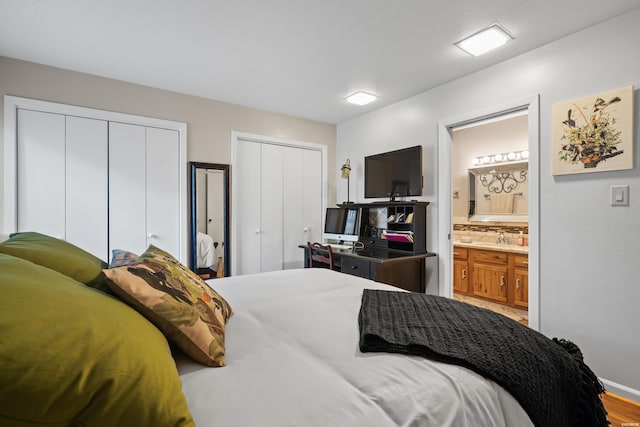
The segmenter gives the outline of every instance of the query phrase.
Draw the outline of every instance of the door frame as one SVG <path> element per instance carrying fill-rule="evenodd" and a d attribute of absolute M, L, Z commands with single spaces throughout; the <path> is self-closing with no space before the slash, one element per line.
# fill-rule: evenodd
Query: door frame
<path fill-rule="evenodd" d="M 320 144 L 283 138 L 260 135 L 242 132 L 232 131 L 231 136 L 231 145 L 230 149 L 231 157 L 231 194 L 236 194 L 231 199 L 231 232 L 230 241 L 232 242 L 231 265 L 231 275 L 237 275 L 237 266 L 235 260 L 239 259 L 238 251 L 241 250 L 237 241 L 238 235 L 238 230 L 242 225 L 238 223 L 238 199 L 240 196 L 237 188 L 233 187 L 238 183 L 237 174 L 237 164 L 238 160 L 237 146 L 239 141 L 247 141 L 262 144 L 268 144 L 292 147 L 318 151 L 321 153 L 321 169 L 322 193 L 321 208 L 324 213 L 327 203 L 327 146 Z M 324 228 L 324 222 L 320 225 Z"/>
<path fill-rule="evenodd" d="M 528 278 L 528 295 L 529 327 L 535 330 L 540 330 L 539 242 L 540 234 L 540 188 L 539 184 L 540 168 L 539 94 L 512 100 L 504 104 L 491 106 L 482 110 L 442 120 L 438 125 L 438 189 L 439 199 L 438 228 L 438 248 L 440 265 L 439 272 L 439 296 L 453 297 L 453 265 L 452 254 L 453 250 L 452 197 L 451 155 L 452 137 L 452 129 L 464 125 L 524 109 L 528 109 L 529 183 L 529 200 L 528 204 L 529 226 L 528 255 L 529 259 Z"/>

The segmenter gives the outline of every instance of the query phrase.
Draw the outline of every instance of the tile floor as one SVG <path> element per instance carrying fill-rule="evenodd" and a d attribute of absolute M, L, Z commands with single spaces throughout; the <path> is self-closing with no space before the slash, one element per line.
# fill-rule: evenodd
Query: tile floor
<path fill-rule="evenodd" d="M 501 304 L 495 303 L 461 294 L 454 293 L 454 299 L 460 301 L 461 301 L 498 312 L 519 322 L 525 325 L 528 325 L 528 311 L 519 309 Z"/>

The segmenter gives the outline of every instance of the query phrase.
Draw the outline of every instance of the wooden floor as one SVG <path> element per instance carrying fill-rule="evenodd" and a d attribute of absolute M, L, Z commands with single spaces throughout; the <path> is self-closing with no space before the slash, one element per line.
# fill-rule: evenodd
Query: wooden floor
<path fill-rule="evenodd" d="M 640 403 L 634 402 L 610 393 L 606 393 L 601 396 L 604 406 L 608 413 L 608 417 L 611 427 L 640 427 Z"/>

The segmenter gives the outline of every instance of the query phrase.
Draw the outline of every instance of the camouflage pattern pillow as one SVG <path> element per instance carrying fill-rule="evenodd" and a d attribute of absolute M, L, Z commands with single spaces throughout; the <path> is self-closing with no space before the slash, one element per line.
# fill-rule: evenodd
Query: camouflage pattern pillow
<path fill-rule="evenodd" d="M 156 247 L 151 245 L 135 264 L 103 270 L 107 278 L 107 283 L 114 293 L 137 310 L 158 327 L 167 337 L 193 359 L 208 366 L 225 366 L 224 333 L 226 322 L 233 313 L 228 303 L 199 277 L 169 254 Z"/>

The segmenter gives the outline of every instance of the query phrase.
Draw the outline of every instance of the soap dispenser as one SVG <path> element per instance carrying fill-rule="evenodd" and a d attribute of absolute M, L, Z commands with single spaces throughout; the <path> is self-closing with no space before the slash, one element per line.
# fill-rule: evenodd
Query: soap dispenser
<path fill-rule="evenodd" d="M 521 231 L 520 230 L 518 239 L 517 241 L 519 246 L 524 246 L 525 241 L 523 233 L 523 231 Z"/>

